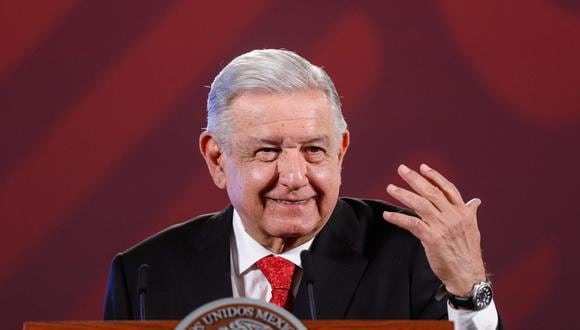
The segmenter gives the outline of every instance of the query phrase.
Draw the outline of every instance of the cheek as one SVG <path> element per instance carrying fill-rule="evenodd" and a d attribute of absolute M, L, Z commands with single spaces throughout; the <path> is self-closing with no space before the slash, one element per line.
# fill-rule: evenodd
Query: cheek
<path fill-rule="evenodd" d="M 338 166 L 333 164 L 333 166 L 314 166 L 310 168 L 309 173 L 309 177 L 311 185 L 316 189 L 320 190 L 326 194 L 335 194 L 335 190 L 337 192 L 341 184 L 340 169 Z"/>
<path fill-rule="evenodd" d="M 260 197 L 259 195 L 264 192 L 267 191 L 275 180 L 276 172 L 276 168 L 274 163 L 264 163 L 256 165 L 249 166 L 240 179 L 240 184 L 246 191 L 246 198 L 253 198 Z"/>

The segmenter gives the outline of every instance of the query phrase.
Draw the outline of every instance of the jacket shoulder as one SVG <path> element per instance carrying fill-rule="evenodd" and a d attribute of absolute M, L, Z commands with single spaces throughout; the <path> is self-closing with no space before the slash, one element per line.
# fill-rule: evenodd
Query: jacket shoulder
<path fill-rule="evenodd" d="M 406 230 L 390 223 L 383 218 L 383 211 L 402 213 L 414 216 L 416 215 L 411 211 L 380 200 L 348 197 L 341 197 L 338 202 L 335 212 L 335 224 L 331 224 L 336 228 L 345 228 L 348 233 L 344 236 L 349 238 L 353 245 L 365 250 L 370 245 L 374 246 L 381 245 L 402 244 L 416 246 L 420 245 L 418 239 Z"/>
<path fill-rule="evenodd" d="M 376 217 L 377 215 L 382 219 L 382 212 L 385 211 L 393 212 L 402 213 L 410 215 L 415 215 L 411 210 L 400 207 L 386 202 L 381 200 L 375 199 L 360 198 L 346 197 L 341 197 L 339 200 L 339 204 L 342 203 L 347 205 L 351 208 L 357 213 L 364 214 L 371 214 Z"/>
<path fill-rule="evenodd" d="M 217 233 L 229 232 L 229 227 L 231 227 L 231 206 L 219 212 L 201 215 L 181 223 L 173 225 L 149 237 L 120 253 L 127 260 L 134 260 L 137 262 L 146 262 L 152 259 L 162 259 L 169 255 L 174 257 L 178 257 L 182 254 L 189 255 L 195 254 L 196 250 L 203 248 L 208 238 L 212 237 Z"/>
<path fill-rule="evenodd" d="M 383 212 L 386 211 L 406 214 L 412 216 L 418 216 L 410 210 L 391 204 L 381 200 L 373 199 L 356 198 L 348 197 L 343 197 L 339 199 L 337 206 L 337 213 L 350 215 L 350 218 L 355 218 L 359 224 L 373 229 L 382 228 L 388 229 L 390 231 L 405 231 L 383 219 Z"/>

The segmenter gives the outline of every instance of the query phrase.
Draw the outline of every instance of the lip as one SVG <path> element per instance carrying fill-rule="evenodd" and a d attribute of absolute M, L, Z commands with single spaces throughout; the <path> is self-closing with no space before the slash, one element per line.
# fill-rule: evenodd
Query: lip
<path fill-rule="evenodd" d="M 288 206 L 298 206 L 307 204 L 310 200 L 314 199 L 314 197 L 310 197 L 301 199 L 295 198 L 278 198 L 268 197 L 266 198 L 274 202 L 279 205 Z"/>
<path fill-rule="evenodd" d="M 308 200 L 286 200 L 276 199 L 278 200 L 273 200 L 278 204 L 287 205 L 291 206 L 296 205 L 301 205 L 305 204 Z"/>

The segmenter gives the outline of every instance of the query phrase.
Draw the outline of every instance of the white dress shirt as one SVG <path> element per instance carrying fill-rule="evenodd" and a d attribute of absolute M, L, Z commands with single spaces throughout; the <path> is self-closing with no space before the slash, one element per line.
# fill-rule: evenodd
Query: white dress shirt
<path fill-rule="evenodd" d="M 271 287 L 267 279 L 257 267 L 256 262 L 266 256 L 273 255 L 287 259 L 297 266 L 293 277 L 292 288 L 293 295 L 296 296 L 302 276 L 302 268 L 300 256 L 301 252 L 310 248 L 313 239 L 291 250 L 278 254 L 274 254 L 255 240 L 245 231 L 239 215 L 234 208 L 233 217 L 233 234 L 230 240 L 230 259 L 232 288 L 234 297 L 246 297 L 268 301 L 271 297 Z M 453 309 L 448 303 L 447 305 L 449 320 L 454 322 L 455 330 L 472 329 L 496 329 L 498 322 L 497 311 L 493 300 L 491 305 L 479 312 Z"/>
<path fill-rule="evenodd" d="M 252 238 L 245 230 L 238 213 L 234 209 L 233 216 L 233 234 L 231 238 L 230 248 L 230 252 L 232 288 L 234 297 L 246 297 L 268 301 L 271 299 L 271 285 L 263 274 L 256 266 L 257 261 L 269 255 L 274 255 L 288 260 L 296 266 L 292 282 L 292 294 L 296 296 L 302 276 L 302 268 L 300 254 L 303 250 L 308 250 L 313 242 L 313 239 L 291 250 L 278 254 L 274 254 Z"/>

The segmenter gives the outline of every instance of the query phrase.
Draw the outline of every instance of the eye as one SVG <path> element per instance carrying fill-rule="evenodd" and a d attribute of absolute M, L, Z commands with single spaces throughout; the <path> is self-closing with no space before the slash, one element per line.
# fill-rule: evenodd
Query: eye
<path fill-rule="evenodd" d="M 309 146 L 305 148 L 308 153 L 314 153 L 323 152 L 324 150 L 323 148 L 316 146 Z"/>
<path fill-rule="evenodd" d="M 304 151 L 308 160 L 312 161 L 316 161 L 320 160 L 325 156 L 326 152 L 327 151 L 323 148 L 318 146 L 308 146 L 304 148 Z"/>
<path fill-rule="evenodd" d="M 278 157 L 279 151 L 279 149 L 275 148 L 268 147 L 264 147 L 257 150 L 255 154 L 257 159 L 261 161 L 269 162 L 274 160 Z"/>

